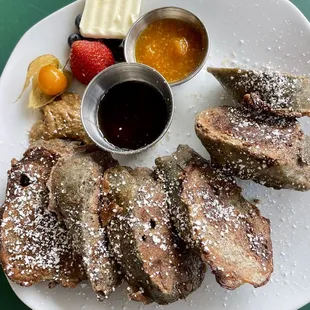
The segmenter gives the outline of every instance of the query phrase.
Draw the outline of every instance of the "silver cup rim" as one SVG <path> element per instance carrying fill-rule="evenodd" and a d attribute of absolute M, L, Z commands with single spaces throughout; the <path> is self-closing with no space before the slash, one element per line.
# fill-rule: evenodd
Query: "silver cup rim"
<path fill-rule="evenodd" d="M 171 125 L 173 120 L 175 109 L 175 103 L 173 93 L 170 85 L 168 82 L 158 71 L 151 67 L 144 64 L 123 62 L 122 63 L 118 63 L 111 66 L 102 71 L 95 76 L 87 86 L 84 92 L 81 102 L 81 110 L 80 114 L 83 127 L 89 138 L 100 148 L 113 154 L 122 155 L 132 155 L 140 153 L 150 148 L 156 144 L 165 136 Z M 169 118 L 164 129 L 159 137 L 151 143 L 141 148 L 134 150 L 126 149 L 122 149 L 115 146 L 115 150 L 108 149 L 103 145 L 96 142 L 93 138 L 91 134 L 88 129 L 88 127 L 85 122 L 85 116 L 83 110 L 83 106 L 86 100 L 85 100 L 89 92 L 90 87 L 103 75 L 107 74 L 107 72 L 114 70 L 120 67 L 124 67 L 125 66 L 135 66 L 139 67 L 144 68 L 157 75 L 163 82 L 167 84 L 168 88 L 169 96 L 171 100 L 170 105 L 171 103 L 171 113 Z M 101 132 L 102 140 L 104 138 Z M 97 130 L 100 131 L 98 127 L 97 126 Z"/>
<path fill-rule="evenodd" d="M 203 68 L 209 56 L 210 48 L 211 44 L 209 35 L 208 30 L 200 18 L 196 15 L 188 10 L 175 6 L 164 6 L 166 7 L 161 7 L 150 11 L 146 13 L 139 17 L 129 30 L 124 42 L 124 55 L 126 63 L 132 63 L 128 61 L 130 52 L 128 51 L 130 50 L 128 46 L 128 40 L 130 36 L 136 27 L 144 20 L 148 18 L 152 15 L 157 13 L 158 11 L 165 10 L 177 10 L 185 12 L 190 15 L 194 17 L 199 23 L 207 41 L 208 45 L 201 62 L 198 67 L 194 70 L 187 76 L 183 79 L 175 82 L 170 83 L 168 82 L 171 87 L 177 86 L 185 83 L 189 81 L 195 77 Z M 150 23 L 146 23 L 147 27 Z M 135 42 L 139 38 L 135 38 Z M 136 60 L 133 62 L 138 63 Z"/>

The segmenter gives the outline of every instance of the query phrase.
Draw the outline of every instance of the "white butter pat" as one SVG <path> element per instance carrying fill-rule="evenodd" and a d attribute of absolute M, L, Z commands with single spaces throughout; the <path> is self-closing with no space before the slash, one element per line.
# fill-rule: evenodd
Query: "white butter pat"
<path fill-rule="evenodd" d="M 82 36 L 90 38 L 123 39 L 125 38 L 130 28 L 140 15 L 141 4 L 141 0 L 86 0 L 84 9 L 80 25 L 80 31 Z"/>

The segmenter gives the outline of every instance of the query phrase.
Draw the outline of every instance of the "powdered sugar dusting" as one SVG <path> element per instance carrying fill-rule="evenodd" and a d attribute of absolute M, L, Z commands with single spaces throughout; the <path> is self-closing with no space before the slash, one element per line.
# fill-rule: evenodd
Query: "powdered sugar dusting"
<path fill-rule="evenodd" d="M 57 220 L 56 216 L 47 210 L 47 193 L 46 183 L 50 170 L 56 161 L 56 157 L 45 151 L 40 149 L 35 149 L 28 152 L 21 162 L 15 162 L 9 175 L 9 181 L 7 191 L 7 198 L 4 205 L 4 210 L 3 219 L 1 224 L 2 244 L 5 250 L 6 259 L 4 267 L 9 277 L 26 286 L 45 280 L 60 282 L 64 285 L 69 285 L 71 281 L 79 281 L 79 276 L 76 272 L 83 276 L 83 269 L 79 263 L 72 249 L 71 241 L 63 224 Z"/>
<path fill-rule="evenodd" d="M 218 281 L 225 287 L 236 288 L 244 281 L 248 281 L 248 273 L 252 276 L 252 280 L 264 283 L 272 271 L 272 253 L 269 222 L 259 214 L 258 210 L 241 196 L 238 188 L 232 179 L 213 167 L 187 146 L 180 146 L 177 152 L 170 156 L 157 159 L 156 163 L 159 176 L 166 185 L 166 189 L 170 197 L 170 210 L 176 226 L 180 235 L 188 244 L 197 249 L 216 272 Z M 260 238 L 253 237 L 249 238 L 250 233 L 254 236 L 259 234 Z M 232 274 L 235 279 L 231 280 Z"/>
<path fill-rule="evenodd" d="M 300 80 L 296 77 L 292 76 L 276 71 L 262 71 L 260 70 L 244 71 L 240 69 L 238 72 L 238 81 L 236 87 L 244 87 L 246 93 L 253 92 L 258 92 L 263 100 L 269 103 L 273 109 L 282 108 L 286 108 L 290 106 L 291 99 L 294 94 L 300 89 L 301 85 Z"/>
<path fill-rule="evenodd" d="M 284 146 L 296 138 L 296 131 L 299 127 L 298 123 L 294 120 L 270 116 L 265 114 L 257 114 L 247 110 L 230 107 L 228 109 L 228 115 L 231 126 L 231 135 L 236 138 L 250 143 L 254 147 L 258 146 L 259 147 L 264 144 L 282 145 Z"/>
<path fill-rule="evenodd" d="M 106 178 L 110 185 L 110 198 L 115 200 L 123 210 L 112 219 L 108 230 L 114 254 L 120 265 L 124 267 L 127 281 L 131 287 L 130 296 L 135 300 L 149 298 L 161 303 L 165 300 L 175 301 L 185 297 L 199 286 L 204 276 L 204 265 L 197 254 L 189 250 L 183 250 L 175 239 L 167 210 L 167 196 L 160 184 L 156 183 L 148 170 L 140 169 L 130 172 L 123 168 L 106 172 Z"/>

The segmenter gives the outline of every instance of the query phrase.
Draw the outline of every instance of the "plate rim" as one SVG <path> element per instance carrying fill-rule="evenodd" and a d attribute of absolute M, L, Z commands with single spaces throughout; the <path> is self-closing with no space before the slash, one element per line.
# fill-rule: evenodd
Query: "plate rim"
<path fill-rule="evenodd" d="M 76 0 L 53 12 L 37 22 L 26 31 L 17 42 L 8 59 L 6 63 L 0 76 L 0 96 L 2 92 L 2 87 L 3 81 L 7 78 L 5 77 L 11 73 L 8 70 L 9 65 L 19 47 L 24 39 L 31 31 L 42 23 L 68 8 L 69 7 L 78 5 L 78 3 L 85 2 L 85 0 Z M 274 1 L 281 2 L 286 5 L 290 6 L 291 9 L 295 11 L 295 13 L 299 15 L 299 21 L 303 23 L 309 30 L 310 34 L 310 22 L 300 9 L 293 3 L 289 0 L 272 0 Z M 30 305 L 24 300 L 19 295 L 14 288 L 15 283 L 9 280 L 5 273 L 4 273 L 7 280 L 10 286 L 18 299 L 22 301 L 26 306 L 30 308 Z M 307 305 L 300 301 L 298 308 L 301 308 Z M 310 304 L 310 296 L 308 302 Z"/>
<path fill-rule="evenodd" d="M 76 0 L 72 2 L 57 10 L 40 20 L 29 28 L 21 37 L 17 42 L 10 55 L 6 63 L 0 76 L 0 95 L 1 93 L 1 88 L 2 82 L 7 73 L 8 64 L 12 61 L 11 60 L 16 52 L 16 51 L 21 43 L 28 34 L 29 33 L 35 28 L 48 19 L 52 17 L 62 11 L 67 9 L 69 7 L 77 5 L 77 3 L 81 2 L 85 2 L 87 0 Z M 280 0 L 283 1 L 287 1 L 285 0 Z"/>

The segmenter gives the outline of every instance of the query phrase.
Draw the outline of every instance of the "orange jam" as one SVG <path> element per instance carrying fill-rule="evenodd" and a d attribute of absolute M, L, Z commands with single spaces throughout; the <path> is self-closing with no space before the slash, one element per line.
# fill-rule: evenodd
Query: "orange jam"
<path fill-rule="evenodd" d="M 202 60 L 203 56 L 203 41 L 200 32 L 193 26 L 186 22 L 174 19 L 162 19 L 152 23 L 142 32 L 137 41 L 135 54 L 137 62 L 148 65 L 161 73 L 166 79 L 170 83 L 182 80 L 198 67 Z"/>

